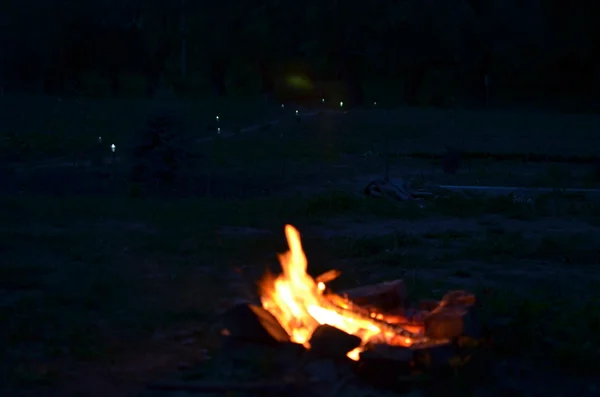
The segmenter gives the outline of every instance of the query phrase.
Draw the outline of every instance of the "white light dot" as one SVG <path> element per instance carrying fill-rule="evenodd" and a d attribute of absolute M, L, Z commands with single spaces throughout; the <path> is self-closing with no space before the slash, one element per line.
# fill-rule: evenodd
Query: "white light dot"
<path fill-rule="evenodd" d="M 343 101 L 340 101 L 340 107 L 343 107 L 344 104 Z"/>
<path fill-rule="evenodd" d="M 101 143 L 102 142 L 102 138 L 100 135 L 98 138 L 98 142 Z"/>
<path fill-rule="evenodd" d="M 299 113 L 298 109 L 297 111 L 296 109 L 295 114 L 298 115 Z"/>
<path fill-rule="evenodd" d="M 376 106 L 377 104 L 376 100 L 375 102 L 374 100 L 373 105 Z"/>
<path fill-rule="evenodd" d="M 324 97 L 323 99 L 322 97 L 322 103 L 326 102 L 325 101 Z"/>
<path fill-rule="evenodd" d="M 281 107 L 282 109 L 286 107 L 285 106 L 284 104 L 281 104 Z"/>
<path fill-rule="evenodd" d="M 220 116 L 216 116 L 216 121 L 218 122 L 220 118 L 218 117 Z"/>
<path fill-rule="evenodd" d="M 217 128 L 217 133 L 220 134 L 221 130 L 220 132 L 220 127 Z"/>
<path fill-rule="evenodd" d="M 111 151 L 114 152 L 116 151 L 116 147 L 115 144 L 111 144 Z"/>

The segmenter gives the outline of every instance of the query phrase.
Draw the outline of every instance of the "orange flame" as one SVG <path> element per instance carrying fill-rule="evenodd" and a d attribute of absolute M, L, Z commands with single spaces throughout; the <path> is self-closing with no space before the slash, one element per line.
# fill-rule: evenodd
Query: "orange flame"
<path fill-rule="evenodd" d="M 309 340 L 314 330 L 320 325 L 325 324 L 333 326 L 350 334 L 360 337 L 364 345 L 368 341 L 375 336 L 382 336 L 387 340 L 397 339 L 394 335 L 382 329 L 381 325 L 369 317 L 348 311 L 335 310 L 334 305 L 328 297 L 342 297 L 325 294 L 325 284 L 316 282 L 307 272 L 307 259 L 302 248 L 299 232 L 292 225 L 285 225 L 285 233 L 289 247 L 289 251 L 279 255 L 279 260 L 284 272 L 275 278 L 265 279 L 261 284 L 261 300 L 263 307 L 274 315 L 290 336 L 292 341 L 309 347 Z M 348 353 L 348 357 L 357 361 L 362 348 L 362 346 Z M 411 345 L 411 340 L 403 337 L 401 341 L 393 344 Z"/>

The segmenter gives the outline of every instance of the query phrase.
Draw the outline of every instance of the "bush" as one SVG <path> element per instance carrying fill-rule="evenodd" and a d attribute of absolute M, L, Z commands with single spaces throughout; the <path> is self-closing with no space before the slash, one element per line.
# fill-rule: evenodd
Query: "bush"
<path fill-rule="evenodd" d="M 139 141 L 134 147 L 131 179 L 132 183 L 140 185 L 163 186 L 172 186 L 177 179 L 178 174 L 190 157 L 181 136 L 182 131 L 181 124 L 172 113 L 161 112 L 151 116 L 147 126 L 140 134 Z"/>

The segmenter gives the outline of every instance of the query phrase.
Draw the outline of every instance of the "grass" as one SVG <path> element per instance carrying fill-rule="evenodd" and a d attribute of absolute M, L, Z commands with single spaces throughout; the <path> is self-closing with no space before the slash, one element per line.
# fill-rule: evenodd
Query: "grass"
<path fill-rule="evenodd" d="M 392 124 L 379 126 L 376 122 L 376 113 L 369 117 L 369 121 L 357 121 L 358 113 L 344 116 L 318 116 L 311 120 L 298 122 L 288 117 L 281 125 L 262 132 L 211 142 L 205 149 L 218 167 L 239 167 L 259 173 L 275 167 L 283 173 L 292 174 L 297 168 L 319 168 L 322 173 L 329 172 L 338 165 L 351 163 L 355 170 L 360 171 L 357 162 L 368 164 L 370 168 L 382 172 L 386 150 L 391 149 L 392 176 L 405 177 L 407 172 L 414 173 L 419 170 L 424 177 L 442 184 L 467 184 L 486 185 L 564 187 L 597 187 L 598 182 L 594 166 L 587 164 L 526 164 L 519 161 L 464 160 L 457 175 L 444 175 L 435 160 L 422 159 L 418 160 L 393 155 L 420 152 L 433 154 L 442 154 L 446 146 L 483 153 L 524 151 L 524 153 L 555 154 L 543 146 L 548 138 L 542 135 L 535 135 L 534 131 L 520 131 L 528 141 L 528 145 L 516 145 L 506 148 L 487 137 L 482 125 L 482 132 L 464 139 L 474 147 L 466 147 L 461 143 L 463 139 L 461 131 L 450 131 L 443 139 L 434 135 L 443 133 L 430 131 L 434 128 L 421 119 L 420 124 L 411 124 L 411 118 L 408 114 L 405 119 L 394 120 Z M 587 150 L 593 142 L 590 134 L 574 140 Z M 506 133 L 506 142 L 513 142 L 510 131 Z M 472 113 L 463 117 L 476 117 Z M 412 166 L 413 170 L 407 171 Z"/>
<path fill-rule="evenodd" d="M 371 237 L 357 238 L 343 248 L 335 250 L 338 242 L 331 242 L 331 249 L 339 259 L 344 258 L 344 273 L 336 286 L 341 289 L 359 284 L 379 282 L 398 277 L 405 278 L 412 299 L 427 298 L 440 298 L 445 291 L 464 288 L 476 293 L 482 304 L 481 317 L 488 328 L 494 330 L 496 341 L 496 354 L 501 357 L 516 357 L 534 359 L 541 368 L 549 366 L 579 373 L 599 373 L 600 339 L 598 335 L 600 319 L 594 303 L 598 301 L 600 282 L 594 269 L 598 264 L 598 241 L 592 237 L 577 235 L 545 236 L 535 239 L 526 238 L 519 232 L 507 233 L 497 236 L 480 238 L 476 232 L 470 235 L 460 234 L 460 250 L 451 256 L 431 244 L 432 235 L 404 237 L 399 247 L 397 234 L 382 236 L 376 240 Z M 435 252 L 434 257 L 424 257 L 423 252 Z M 456 284 L 456 278 L 464 280 L 462 287 Z M 447 237 L 440 234 L 436 238 L 443 239 Z"/>
<path fill-rule="evenodd" d="M 148 100 L 136 98 L 106 99 L 44 97 L 8 95 L 0 98 L 0 116 L 3 122 L 0 132 L 0 153 L 5 160 L 16 161 L 27 161 L 46 158 L 64 157 L 70 159 L 85 156 L 95 145 L 100 135 L 107 146 L 113 143 L 119 148 L 126 148 L 137 131 L 143 127 L 148 117 L 152 112 L 169 110 L 175 113 L 185 125 L 187 134 L 194 138 L 209 135 L 208 127 L 216 127 L 216 116 L 220 117 L 219 123 L 223 130 L 236 130 L 243 126 L 271 117 L 279 111 L 274 107 L 260 101 L 253 101 L 229 99 L 183 100 Z"/>
<path fill-rule="evenodd" d="M 394 149 L 400 153 L 422 152 L 427 153 L 442 153 L 446 146 L 456 147 L 467 152 L 482 153 L 524 153 L 571 156 L 596 155 L 594 149 L 597 138 L 596 132 L 600 124 L 600 118 L 594 115 L 552 113 L 535 111 L 440 109 L 421 109 L 402 108 L 398 109 L 374 111 L 369 114 L 357 114 L 347 119 L 354 132 L 372 135 L 382 136 L 387 133 L 396 138 Z"/>
<path fill-rule="evenodd" d="M 266 266 L 277 266 L 273 253 L 286 249 L 281 230 L 284 223 L 292 223 L 302 231 L 312 226 L 335 229 L 330 222 L 342 220 L 366 225 L 397 221 L 434 224 L 441 218 L 471 223 L 480 228 L 479 234 L 458 229 L 413 232 L 399 228 L 394 232 L 343 234 L 343 226 L 330 239 L 319 235 L 305 237 L 306 251 L 314 273 L 336 267 L 345 271 L 337 289 L 401 276 L 410 279 L 411 297 L 436 295 L 456 286 L 449 278 L 471 281 L 468 288 L 485 298 L 485 319 L 508 318 L 510 331 L 499 333 L 500 352 L 539 355 L 550 352 L 554 361 L 597 369 L 598 324 L 595 268 L 599 254 L 597 238 L 576 232 L 530 234 L 504 229 L 501 220 L 536 222 L 544 218 L 574 218 L 594 226 L 600 225 L 599 203 L 561 193 L 546 194 L 528 203 L 508 197 L 451 194 L 421 203 L 366 198 L 344 187 L 292 193 L 257 196 L 240 199 L 181 195 L 177 198 L 135 197 L 125 177 L 129 167 L 126 163 L 107 168 L 107 185 L 119 185 L 111 194 L 66 194 L 61 198 L 26 191 L 18 196 L 0 198 L 0 252 L 6 263 L 0 269 L 0 337 L 9 342 L 1 348 L 3 383 L 21 387 L 57 387 L 69 381 L 72 370 L 93 362 L 103 369 L 110 365 L 118 372 L 126 358 L 159 351 L 179 352 L 181 347 L 175 340 L 156 342 L 155 336 L 182 327 L 192 327 L 195 343 L 203 347 L 212 343 L 215 314 L 231 304 L 231 299 L 255 291 L 250 281 L 261 275 Z M 301 123 L 288 116 L 278 127 L 256 133 L 215 140 L 192 149 L 209 157 L 210 164 L 197 164 L 187 172 L 240 173 L 244 178 L 261 177 L 269 184 L 287 180 L 285 187 L 295 187 L 302 178 L 313 184 L 340 177 L 339 164 L 349 166 L 344 178 L 360 174 L 363 164 L 378 170 L 386 137 L 355 120 L 323 117 Z M 6 131 L 20 136 L 19 160 L 75 154 L 101 134 L 106 142 L 126 142 L 154 106 L 173 107 L 203 135 L 217 110 L 225 107 L 227 102 L 163 102 L 12 98 L 1 111 L 6 113 Z M 405 125 L 388 127 L 408 140 L 433 141 L 431 120 L 444 123 L 451 113 L 428 119 L 431 113 L 417 111 L 402 121 Z M 239 105 L 219 114 L 233 129 L 255 119 L 255 114 L 271 114 L 260 105 Z M 276 234 L 238 234 L 225 232 L 224 225 L 272 231 Z M 566 177 L 558 169 L 543 169 L 544 180 L 561 180 Z M 497 115 L 485 114 L 507 131 L 517 117 L 500 121 Z M 85 169 L 76 181 L 88 181 L 99 169 Z M 567 271 L 591 275 L 589 280 L 567 279 Z M 541 280 L 532 276 L 540 264 L 548 271 Z M 468 113 L 460 113 L 474 129 L 486 124 L 482 121 L 468 121 Z M 3 150 L 12 152 L 15 143 L 4 139 Z M 26 171 L 20 176 L 24 182 L 35 184 Z M 545 123 L 537 129 L 555 128 L 560 124 Z M 594 123 L 581 121 L 583 131 Z M 488 145 L 484 134 L 478 144 Z M 531 135 L 532 143 L 541 135 Z"/>
<path fill-rule="evenodd" d="M 289 144 L 301 151 L 318 149 L 323 152 L 348 153 L 383 152 L 387 136 L 391 140 L 392 150 L 403 153 L 420 152 L 441 153 L 447 145 L 471 152 L 526 153 L 573 155 L 591 155 L 595 146 L 595 133 L 599 125 L 598 118 L 590 115 L 572 115 L 517 111 L 483 111 L 428 109 L 375 110 L 353 113 L 333 122 L 327 116 L 311 124 L 311 133 L 301 135 L 308 140 L 303 145 L 297 134 Z M 85 151 L 100 135 L 109 145 L 111 141 L 120 147 L 128 143 L 128 137 L 143 125 L 149 113 L 156 110 L 173 110 L 184 122 L 191 137 L 206 135 L 208 126 L 215 126 L 215 116 L 220 115 L 220 125 L 225 130 L 237 131 L 240 127 L 270 118 L 280 113 L 281 109 L 258 101 L 227 99 L 187 100 L 102 99 L 17 96 L 10 95 L 0 98 L 0 115 L 4 121 L 1 132 L 3 153 L 27 159 L 51 155 L 72 156 Z M 279 131 L 273 136 L 265 136 L 270 142 L 279 141 Z M 289 122 L 285 128 L 289 131 Z"/>
<path fill-rule="evenodd" d="M 233 297 L 248 291 L 246 282 L 238 279 L 237 269 L 248 264 L 258 264 L 249 271 L 253 278 L 261 274 L 265 266 L 275 263 L 273 253 L 286 249 L 281 230 L 282 222 L 291 222 L 302 230 L 312 224 L 327 225 L 328 219 L 361 215 L 363 221 L 370 222 L 413 214 L 415 209 L 390 201 L 366 200 L 336 190 L 308 198 L 237 200 L 200 199 L 173 201 L 146 199 L 76 198 L 53 198 L 26 197 L 2 200 L 3 213 L 0 246 L 6 264 L 0 270 L 2 337 L 9 342 L 3 349 L 10 379 L 28 387 L 43 384 L 53 387 L 64 382 L 68 369 L 65 359 L 116 366 L 124 356 L 146 349 L 156 333 L 194 322 L 200 341 L 209 339 L 215 313 L 225 308 Z M 306 250 L 315 273 L 339 266 L 344 272 L 340 287 L 405 276 L 407 271 L 418 270 L 410 288 L 418 295 L 431 295 L 431 291 L 452 288 L 443 280 L 420 279 L 419 273 L 432 269 L 440 269 L 469 278 L 477 270 L 458 266 L 457 260 L 468 259 L 480 263 L 478 270 L 500 261 L 512 270 L 535 259 L 566 267 L 592 265 L 598 256 L 596 240 L 575 234 L 531 240 L 520 233 L 504 232 L 493 229 L 486 235 L 472 235 L 454 230 L 416 235 L 399 232 L 377 236 L 324 238 L 315 236 L 305 238 Z M 550 350 L 556 358 L 592 365 L 595 352 L 600 346 L 596 330 L 598 319 L 592 304 L 597 297 L 591 286 L 583 292 L 575 286 L 537 283 L 535 288 L 522 287 L 519 295 L 510 287 L 494 287 L 486 305 L 490 318 L 509 316 L 519 333 L 504 335 L 502 343 L 514 351 L 524 348 L 546 352 L 539 343 L 559 343 Z M 275 235 L 233 235 L 220 232 L 223 225 L 253 227 L 275 231 Z M 439 215 L 441 203 L 424 212 L 423 218 Z M 43 374 L 37 369 L 40 362 L 45 363 Z M 476 292 L 491 290 L 482 284 Z M 499 274 L 497 279 L 506 280 L 508 276 Z M 456 197 L 449 208 L 458 205 Z M 447 247 L 455 249 L 449 256 Z"/>

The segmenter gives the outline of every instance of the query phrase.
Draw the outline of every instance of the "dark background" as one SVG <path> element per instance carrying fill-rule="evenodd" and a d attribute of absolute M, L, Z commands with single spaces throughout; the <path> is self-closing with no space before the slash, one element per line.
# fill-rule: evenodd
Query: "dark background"
<path fill-rule="evenodd" d="M 484 376 L 453 372 L 452 381 L 417 381 L 430 391 L 409 394 L 427 397 L 494 396 L 597 397 L 600 362 L 600 161 L 598 154 L 600 67 L 600 2 L 596 0 L 372 0 L 368 1 L 184 0 L 5 0 L 0 8 L 0 397 L 134 396 L 149 383 L 181 374 L 185 367 L 211 380 L 246 381 L 259 369 L 267 380 L 273 375 L 260 359 L 239 371 L 220 358 L 220 315 L 242 299 L 256 298 L 256 283 L 268 267 L 279 270 L 275 253 L 285 250 L 283 224 L 290 223 L 301 231 L 312 276 L 333 268 L 343 272 L 335 291 L 403 278 L 414 302 L 422 298 L 440 299 L 447 290 L 464 289 L 475 293 L 482 303 L 481 320 L 495 333 L 488 363 L 474 365 Z M 409 186 L 433 194 L 422 200 L 387 200 L 364 188 L 388 176 L 397 187 Z M 336 111 L 294 106 L 290 102 L 322 103 Z M 486 194 L 461 189 L 479 185 Z M 359 107 L 346 112 L 338 102 Z"/>
<path fill-rule="evenodd" d="M 593 109 L 599 85 L 600 49 L 600 3 L 592 0 L 561 1 L 557 0 L 373 0 L 368 2 L 314 1 L 237 1 L 145 0 L 84 2 L 72 0 L 13 0 L 6 3 L 0 19 L 0 84 L 4 92 L 25 92 L 98 96 L 153 96 L 160 87 L 167 87 L 180 95 L 202 94 L 211 91 L 221 95 L 255 94 L 261 91 L 294 96 L 281 88 L 284 75 L 291 73 L 305 73 L 314 81 L 340 82 L 350 102 L 360 103 L 366 85 L 386 85 L 389 102 L 441 106 L 470 106 L 486 104 L 483 75 L 488 74 L 490 83 L 489 100 L 492 104 L 525 103 L 583 111 Z"/>

